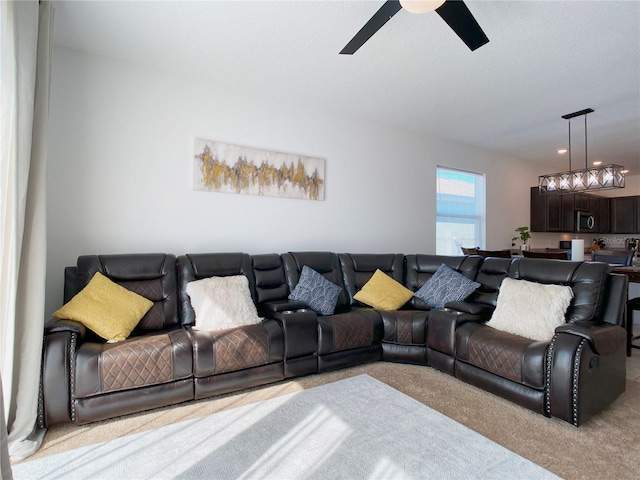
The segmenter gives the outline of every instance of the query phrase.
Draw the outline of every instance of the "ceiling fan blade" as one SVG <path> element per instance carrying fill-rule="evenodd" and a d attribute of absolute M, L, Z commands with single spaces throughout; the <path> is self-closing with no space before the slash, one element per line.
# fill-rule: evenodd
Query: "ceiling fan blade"
<path fill-rule="evenodd" d="M 488 38 L 465 4 L 462 0 L 448 0 L 435 10 L 440 16 L 453 30 L 468 47 L 473 51 L 489 42 Z"/>
<path fill-rule="evenodd" d="M 350 55 L 354 53 L 385 24 L 392 17 L 402 8 L 398 0 L 388 0 L 381 7 L 352 39 L 339 53 Z"/>

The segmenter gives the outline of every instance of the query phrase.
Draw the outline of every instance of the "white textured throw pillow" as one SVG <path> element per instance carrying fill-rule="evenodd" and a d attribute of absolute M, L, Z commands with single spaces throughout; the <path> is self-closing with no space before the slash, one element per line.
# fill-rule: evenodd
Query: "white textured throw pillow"
<path fill-rule="evenodd" d="M 539 341 L 551 341 L 556 327 L 565 323 L 565 315 L 574 294 L 570 286 L 548 285 L 521 280 L 505 278 L 501 285 L 497 300 L 497 305 L 492 317 L 487 325 L 499 330 Z"/>
<path fill-rule="evenodd" d="M 206 331 L 220 330 L 258 323 L 262 320 L 258 315 L 249 290 L 248 279 L 243 275 L 236 276 L 212 277 L 187 283 L 186 291 L 190 298 L 196 316 L 194 329 Z"/>

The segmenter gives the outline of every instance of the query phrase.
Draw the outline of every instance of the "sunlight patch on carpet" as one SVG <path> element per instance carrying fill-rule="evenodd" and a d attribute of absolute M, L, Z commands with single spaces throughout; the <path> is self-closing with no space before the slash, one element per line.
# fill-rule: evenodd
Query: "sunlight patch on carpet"
<path fill-rule="evenodd" d="M 94 478 L 111 479 L 163 478 L 208 479 L 320 479 L 353 478 L 370 479 L 393 478 L 417 479 L 422 478 L 505 478 L 559 478 L 548 471 L 368 375 L 360 375 L 325 385 L 109 441 L 76 449 L 14 466 L 14 479 Z"/>

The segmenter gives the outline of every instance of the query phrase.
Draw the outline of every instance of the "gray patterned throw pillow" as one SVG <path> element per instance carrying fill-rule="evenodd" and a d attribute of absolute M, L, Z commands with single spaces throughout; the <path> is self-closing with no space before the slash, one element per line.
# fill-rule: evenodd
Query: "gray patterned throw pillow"
<path fill-rule="evenodd" d="M 480 284 L 469 279 L 443 263 L 430 279 L 422 285 L 423 286 L 413 295 L 434 308 L 443 308 L 447 302 L 458 301 L 463 300 L 479 287 Z"/>
<path fill-rule="evenodd" d="M 310 309 L 322 315 L 329 315 L 333 314 L 341 289 L 339 286 L 329 281 L 320 274 L 311 268 L 305 265 L 302 270 L 299 282 L 291 293 L 288 298 L 292 300 L 303 301 L 308 305 Z"/>

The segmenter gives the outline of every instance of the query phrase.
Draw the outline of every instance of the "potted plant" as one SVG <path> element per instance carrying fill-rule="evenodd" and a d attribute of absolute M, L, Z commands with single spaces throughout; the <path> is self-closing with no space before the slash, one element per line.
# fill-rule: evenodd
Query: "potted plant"
<path fill-rule="evenodd" d="M 519 227 L 515 229 L 515 230 L 519 235 L 512 238 L 512 246 L 515 246 L 515 241 L 519 239 L 521 242 L 521 250 L 528 250 L 528 242 L 531 237 L 531 233 L 529 231 L 529 226 L 522 226 L 524 227 Z"/>

